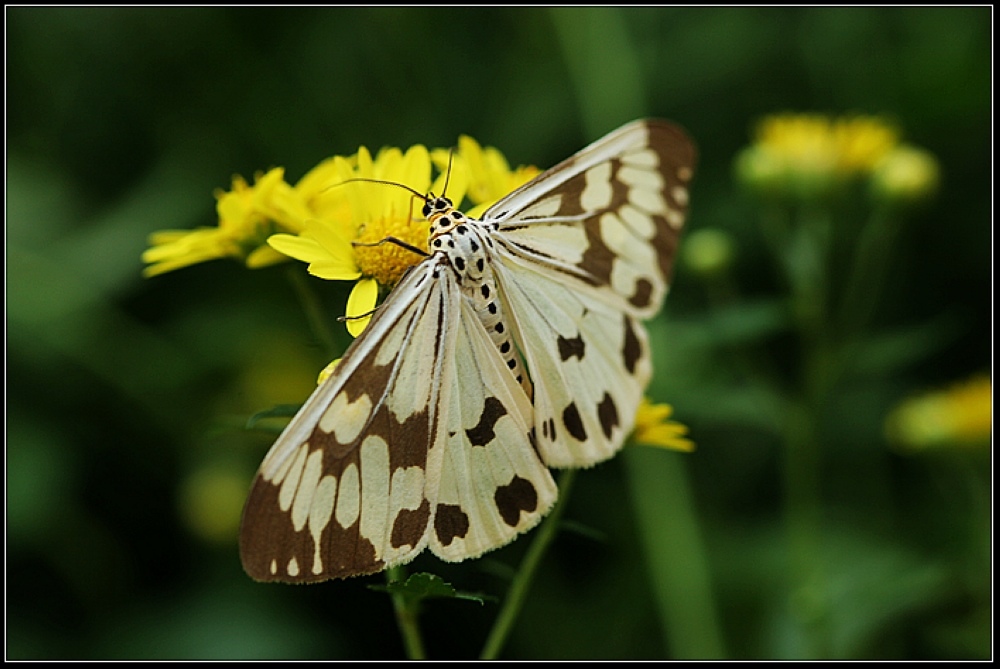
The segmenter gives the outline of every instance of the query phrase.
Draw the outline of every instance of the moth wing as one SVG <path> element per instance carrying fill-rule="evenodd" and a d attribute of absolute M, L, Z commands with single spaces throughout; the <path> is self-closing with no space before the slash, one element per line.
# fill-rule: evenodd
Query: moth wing
<path fill-rule="evenodd" d="M 446 367 L 442 397 L 441 463 L 435 463 L 435 471 L 440 473 L 431 539 L 431 550 L 442 559 L 456 561 L 474 557 L 508 542 L 537 524 L 555 501 L 557 494 L 555 483 L 536 450 L 531 402 L 509 369 L 468 301 L 459 300 L 461 315 L 452 333 L 455 341 L 452 363 Z"/>
<path fill-rule="evenodd" d="M 271 448 L 260 467 L 244 509 L 240 540 L 241 559 L 248 574 L 259 581 L 311 582 L 375 572 L 411 560 L 427 543 L 429 453 L 438 429 L 438 402 L 445 338 L 440 336 L 447 299 L 446 283 L 438 280 L 439 264 L 427 260 L 411 270 L 381 306 L 364 332 L 353 342 L 329 378 L 316 389 Z"/>
<path fill-rule="evenodd" d="M 595 296 L 593 292 L 557 282 L 530 263 L 509 258 L 495 265 L 501 301 L 512 327 L 514 337 L 526 361 L 534 387 L 534 419 L 538 448 L 546 464 L 557 467 L 576 467 L 589 466 L 614 455 L 632 430 L 642 396 L 651 376 L 651 363 L 646 332 L 639 321 Z"/>
<path fill-rule="evenodd" d="M 596 289 L 598 296 L 637 318 L 649 318 L 659 310 L 671 279 L 678 238 L 687 214 L 690 184 L 696 161 L 696 147 L 681 128 L 666 121 L 651 119 L 632 122 L 605 136 L 497 202 L 483 214 L 483 221 L 496 227 L 498 241 L 513 254 L 530 261 L 557 281 L 580 284 Z"/>
<path fill-rule="evenodd" d="M 310 397 L 268 453 L 256 477 L 244 511 L 241 535 L 241 558 L 248 574 L 260 581 L 310 582 L 370 573 L 410 561 L 428 545 L 444 560 L 461 561 L 504 544 L 539 521 L 555 500 L 556 486 L 533 446 L 531 402 L 508 369 L 441 258 L 432 258 L 411 271 L 389 296 L 362 335 L 352 344 L 331 376 Z"/>

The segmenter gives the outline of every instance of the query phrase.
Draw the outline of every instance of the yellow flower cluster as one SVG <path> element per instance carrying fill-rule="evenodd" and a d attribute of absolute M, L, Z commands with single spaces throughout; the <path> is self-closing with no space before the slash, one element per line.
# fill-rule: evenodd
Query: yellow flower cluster
<path fill-rule="evenodd" d="M 209 260 L 226 257 L 238 259 L 254 269 L 292 258 L 308 263 L 308 272 L 325 279 L 356 281 L 347 305 L 348 330 L 357 337 L 369 320 L 362 316 L 373 310 L 381 290 L 390 290 L 419 256 L 397 244 L 381 243 L 389 236 L 426 251 L 427 227 L 419 214 L 422 204 L 413 193 L 446 194 L 458 207 L 465 198 L 480 211 L 539 173 L 533 166 L 511 170 L 502 153 L 491 147 L 482 148 L 473 138 L 462 135 L 455 153 L 443 148 L 431 152 L 419 144 L 408 149 L 386 148 L 373 157 L 364 146 L 353 156 L 334 156 L 320 163 L 293 186 L 285 182 L 281 167 L 258 176 L 253 187 L 237 176 L 231 191 L 217 193 L 219 226 L 186 231 L 160 231 L 150 236 L 151 247 L 143 255 L 148 277 Z M 432 183 L 432 168 L 436 164 L 439 174 Z"/>
<path fill-rule="evenodd" d="M 270 235 L 280 231 L 299 232 L 302 228 L 302 221 L 310 215 L 308 207 L 296 191 L 284 181 L 282 168 L 275 168 L 264 174 L 258 174 L 252 187 L 240 176 L 234 177 L 231 191 L 216 191 L 218 227 L 205 227 L 194 230 L 166 230 L 153 233 L 149 240 L 151 247 L 142 254 L 142 261 L 149 264 L 144 270 L 144 275 L 150 277 L 206 261 L 226 257 L 239 259 L 252 268 L 264 267 L 286 259 L 267 246 L 266 241 Z"/>
<path fill-rule="evenodd" d="M 895 126 L 881 118 L 861 115 L 832 118 L 817 114 L 780 114 L 764 118 L 756 127 L 754 142 L 736 157 L 737 178 L 752 190 L 771 195 L 791 195 L 802 198 L 822 197 L 847 180 L 870 178 L 874 196 L 894 202 L 919 200 L 935 190 L 938 181 L 937 164 L 932 155 L 921 149 L 901 143 L 900 134 Z"/>
<path fill-rule="evenodd" d="M 886 419 L 885 427 L 887 436 L 892 444 L 907 450 L 918 450 L 946 446 L 989 446 L 992 429 L 992 387 L 990 377 L 984 374 L 970 379 L 944 390 L 922 394 L 905 400 L 895 407 Z"/>

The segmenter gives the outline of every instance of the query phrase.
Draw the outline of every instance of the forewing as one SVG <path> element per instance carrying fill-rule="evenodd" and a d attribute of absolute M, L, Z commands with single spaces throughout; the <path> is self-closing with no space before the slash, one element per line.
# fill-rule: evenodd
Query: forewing
<path fill-rule="evenodd" d="M 332 374 L 313 394 L 276 442 L 262 464 L 245 507 L 241 537 L 241 555 L 246 572 L 260 581 L 310 582 L 369 573 L 411 560 L 430 543 L 432 551 L 445 560 L 460 561 L 499 547 L 536 524 L 556 500 L 556 486 L 534 447 L 531 401 L 514 378 L 441 258 L 434 258 L 417 267 L 392 292 L 364 333 L 356 340 Z"/>
<path fill-rule="evenodd" d="M 664 120 L 644 120 L 630 123 L 604 137 L 499 201 L 484 214 L 483 220 L 498 227 L 497 239 L 511 252 L 537 264 L 540 270 L 558 281 L 578 282 L 597 288 L 598 296 L 636 317 L 649 318 L 659 309 L 671 278 L 678 237 L 685 220 L 696 155 L 695 147 L 683 130 Z"/>
<path fill-rule="evenodd" d="M 446 282 L 435 279 L 440 267 L 434 258 L 415 267 L 390 294 L 362 335 L 349 348 L 331 376 L 310 397 L 273 446 L 260 467 L 244 510 L 240 544 L 243 567 L 253 578 L 263 581 L 310 582 L 374 572 L 410 560 L 426 546 L 431 504 L 426 497 L 436 484 L 428 481 L 428 457 L 438 426 L 437 411 L 445 338 L 440 335 L 449 308 Z"/>

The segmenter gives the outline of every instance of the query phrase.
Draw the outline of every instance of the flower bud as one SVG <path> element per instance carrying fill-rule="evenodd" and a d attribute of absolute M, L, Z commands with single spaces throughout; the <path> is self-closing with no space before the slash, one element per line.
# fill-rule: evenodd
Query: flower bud
<path fill-rule="evenodd" d="M 872 193 L 876 199 L 893 204 L 908 204 L 924 201 L 932 196 L 936 192 L 939 181 L 939 166 L 934 156 L 927 151 L 912 146 L 902 145 L 888 153 L 876 166 L 873 172 L 871 181 Z"/>
<path fill-rule="evenodd" d="M 691 232 L 687 237 L 683 246 L 683 260 L 688 270 L 702 277 L 713 277 L 725 272 L 732 266 L 735 255 L 735 245 L 731 235 L 726 231 L 716 228 L 703 228 Z"/>

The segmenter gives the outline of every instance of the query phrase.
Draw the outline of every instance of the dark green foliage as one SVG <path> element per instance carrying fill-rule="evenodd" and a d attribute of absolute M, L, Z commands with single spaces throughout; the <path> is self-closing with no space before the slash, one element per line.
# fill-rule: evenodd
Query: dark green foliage
<path fill-rule="evenodd" d="M 512 163 L 550 166 L 622 123 L 647 114 L 676 120 L 699 142 L 700 156 L 689 227 L 722 229 L 735 241 L 728 306 L 718 309 L 718 288 L 680 265 L 664 314 L 649 324 L 657 371 L 648 395 L 671 405 L 698 448 L 692 455 L 636 448 L 579 476 L 564 518 L 603 538 L 562 531 L 547 554 L 502 657 L 510 659 L 984 659 L 991 655 L 991 464 L 988 450 L 894 452 L 883 434 L 883 420 L 898 400 L 991 370 L 992 11 L 991 7 L 441 8 L 7 7 L 6 360 L 7 658 L 12 659 L 399 659 L 404 653 L 389 597 L 365 586 L 385 583 L 384 575 L 299 587 L 255 584 L 241 571 L 234 512 L 274 435 L 244 427 L 265 408 L 305 401 L 321 369 L 351 341 L 341 322 L 348 285 L 307 278 L 300 262 L 256 271 L 222 260 L 143 280 L 140 256 L 152 231 L 216 225 L 214 190 L 279 165 L 292 184 L 322 159 L 366 146 L 452 145 L 463 132 L 502 150 Z M 799 394 L 804 353 L 782 275 L 759 231 L 760 209 L 733 182 L 733 161 L 758 117 L 782 111 L 883 114 L 896 119 L 908 140 L 937 156 L 943 177 L 937 198 L 909 215 L 892 244 L 877 299 L 849 367 L 821 407 L 805 407 Z M 479 653 L 498 609 L 444 598 L 422 606 L 420 622 L 430 658 L 469 659 Z M 448 565 L 423 554 L 411 568 L 438 574 L 456 589 L 502 600 L 529 536 L 478 560 Z M 339 351 L 313 337 L 291 271 L 315 289 Z M 803 443 L 805 415 L 816 417 L 809 478 L 790 478 L 788 442 Z M 849 213 L 831 238 L 835 258 L 849 258 L 865 216 Z M 789 479 L 819 504 L 802 517 L 789 510 Z M 421 590 L 436 593 L 443 585 L 424 579 Z"/>

